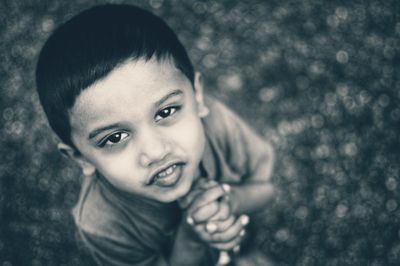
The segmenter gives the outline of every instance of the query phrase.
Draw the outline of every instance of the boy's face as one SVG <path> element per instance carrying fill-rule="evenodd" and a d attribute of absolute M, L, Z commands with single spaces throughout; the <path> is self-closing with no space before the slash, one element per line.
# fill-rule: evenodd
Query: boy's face
<path fill-rule="evenodd" d="M 171 202 L 183 196 L 188 192 L 197 173 L 198 166 L 204 149 L 205 138 L 198 107 L 203 104 L 201 87 L 197 81 L 194 91 L 189 79 L 168 60 L 159 61 L 152 59 L 147 62 L 143 60 L 129 61 L 114 70 L 107 76 L 85 90 L 78 96 L 74 105 L 70 111 L 71 135 L 72 141 L 80 151 L 80 155 L 74 155 L 87 175 L 91 174 L 96 170 L 118 189 L 137 195 L 163 202 Z"/>

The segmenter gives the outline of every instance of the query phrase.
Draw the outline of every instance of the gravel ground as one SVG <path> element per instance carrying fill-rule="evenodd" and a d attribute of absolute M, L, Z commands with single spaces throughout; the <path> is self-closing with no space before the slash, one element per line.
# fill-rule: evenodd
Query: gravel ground
<path fill-rule="evenodd" d="M 252 125 L 276 146 L 278 159 L 274 181 L 278 189 L 278 196 L 272 206 L 256 217 L 259 234 L 254 238 L 261 250 L 280 265 L 400 265 L 400 200 L 399 196 L 400 168 L 399 158 L 400 84 L 399 52 L 400 46 L 400 2 L 395 0 L 381 1 L 323 1 L 315 0 L 293 1 L 173 1 L 152 0 L 148 1 L 112 1 L 135 3 L 150 10 L 164 18 L 177 33 L 187 48 L 195 66 L 205 75 L 206 91 L 230 105 Z M 34 72 L 37 56 L 42 45 L 54 27 L 85 8 L 105 2 L 90 0 L 60 1 L 12 1 L 3 0 L 0 4 L 1 15 L 0 20 L 0 90 L 1 157 L 0 165 L 0 265 L 91 265 L 90 260 L 75 243 L 74 228 L 69 211 L 76 201 L 79 189 L 80 173 L 76 166 L 59 155 L 55 146 L 56 140 L 47 124 L 35 91 Z"/>

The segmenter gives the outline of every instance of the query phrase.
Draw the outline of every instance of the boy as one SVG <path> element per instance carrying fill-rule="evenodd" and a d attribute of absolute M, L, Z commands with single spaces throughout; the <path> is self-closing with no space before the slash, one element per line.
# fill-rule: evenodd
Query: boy
<path fill-rule="evenodd" d="M 216 250 L 238 250 L 248 219 L 244 214 L 261 209 L 271 198 L 273 191 L 270 181 L 273 159 L 271 146 L 250 130 L 236 115 L 216 100 L 204 98 L 201 75 L 195 72 L 185 50 L 172 30 L 159 18 L 140 8 L 124 5 L 104 5 L 84 11 L 57 29 L 47 41 L 40 54 L 36 74 L 39 97 L 52 128 L 63 142 L 59 144 L 59 150 L 78 163 L 85 175 L 79 200 L 73 212 L 80 236 L 99 265 L 212 265 L 217 259 Z"/>

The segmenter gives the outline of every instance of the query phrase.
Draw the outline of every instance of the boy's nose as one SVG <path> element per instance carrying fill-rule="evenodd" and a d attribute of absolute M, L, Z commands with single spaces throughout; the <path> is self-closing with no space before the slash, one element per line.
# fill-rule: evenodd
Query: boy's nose
<path fill-rule="evenodd" d="M 143 138 L 142 147 L 142 149 L 139 155 L 139 162 L 141 166 L 146 167 L 147 167 L 160 162 L 164 160 L 170 152 L 171 151 L 171 147 L 169 143 L 161 138 L 154 137 L 150 139 L 148 135 L 146 138 Z"/>

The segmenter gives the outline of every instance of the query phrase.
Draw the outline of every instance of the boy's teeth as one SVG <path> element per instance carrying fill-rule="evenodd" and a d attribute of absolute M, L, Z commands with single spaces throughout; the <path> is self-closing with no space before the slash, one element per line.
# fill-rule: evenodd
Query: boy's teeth
<path fill-rule="evenodd" d="M 168 175 L 172 174 L 173 171 L 176 167 L 176 165 L 173 165 L 169 167 L 165 170 L 161 172 L 156 176 L 160 177 L 164 177 Z"/>

